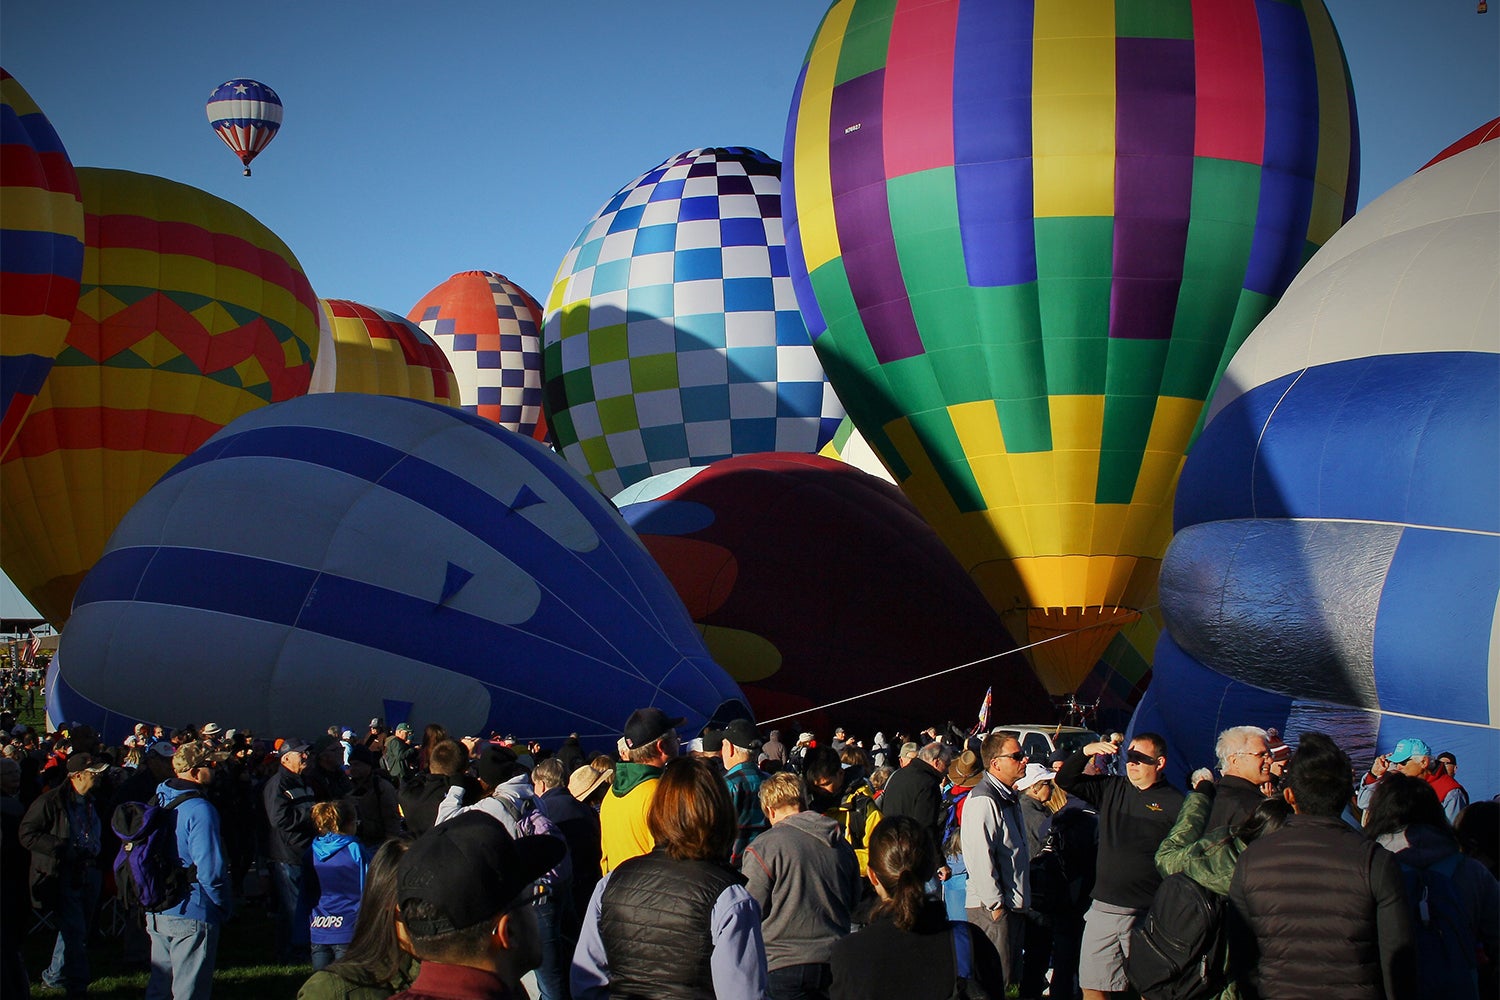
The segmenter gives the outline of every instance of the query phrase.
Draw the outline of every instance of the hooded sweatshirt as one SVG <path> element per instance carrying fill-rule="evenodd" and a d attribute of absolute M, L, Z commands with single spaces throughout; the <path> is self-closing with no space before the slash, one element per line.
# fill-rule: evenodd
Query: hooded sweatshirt
<path fill-rule="evenodd" d="M 347 944 L 352 940 L 368 863 L 363 847 L 356 838 L 338 833 L 326 833 L 318 836 L 311 845 L 310 852 L 312 879 L 307 888 L 307 898 L 312 901 L 310 930 L 312 944 L 329 945 Z"/>
<path fill-rule="evenodd" d="M 615 766 L 611 791 L 605 797 L 600 810 L 601 838 L 601 871 L 606 874 L 630 858 L 650 853 L 654 846 L 654 838 L 647 827 L 646 816 L 663 768 L 650 765 L 622 762 Z"/>
<path fill-rule="evenodd" d="M 774 970 L 791 965 L 827 963 L 834 943 L 850 931 L 851 913 L 859 895 L 859 873 L 855 855 L 835 820 L 809 810 L 784 818 L 749 844 L 740 867 L 747 880 L 746 888 L 759 903 L 768 968 Z"/>
<path fill-rule="evenodd" d="M 171 778 L 157 786 L 156 804 L 166 806 L 180 799 L 174 810 L 175 816 L 178 856 L 184 866 L 196 866 L 196 878 L 188 895 L 179 906 L 162 914 L 219 925 L 231 914 L 231 901 L 226 859 L 221 836 L 218 810 L 203 796 L 203 789 L 197 784 L 180 778 Z"/>

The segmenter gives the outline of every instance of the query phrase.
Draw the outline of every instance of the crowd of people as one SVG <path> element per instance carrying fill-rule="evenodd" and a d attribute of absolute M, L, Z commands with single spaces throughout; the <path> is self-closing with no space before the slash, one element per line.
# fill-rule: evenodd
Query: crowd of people
<path fill-rule="evenodd" d="M 528 972 L 543 1000 L 558 998 L 890 998 L 1144 996 L 1382 998 L 1495 996 L 1500 943 L 1500 895 L 1496 879 L 1499 802 L 1467 800 L 1453 756 L 1405 738 L 1357 775 L 1346 752 L 1322 732 L 1303 732 L 1293 749 L 1271 729 L 1229 727 L 1185 792 L 1166 781 L 1166 741 L 1153 733 L 1119 734 L 1033 761 L 1015 731 L 876 735 L 867 743 L 838 728 L 826 742 L 807 732 L 788 742 L 742 718 L 694 733 L 656 707 L 631 713 L 614 747 L 584 749 L 576 734 L 554 748 L 494 734 L 482 737 L 371 719 L 365 733 L 334 726 L 314 741 L 237 731 L 209 722 L 172 731 L 142 722 L 119 746 L 106 746 L 87 725 L 39 734 L 0 713 L 0 812 L 3 834 L 0 994 L 30 995 L 21 938 L 35 922 L 56 940 L 40 983 L 82 997 L 91 979 L 87 945 L 106 884 L 124 907 L 124 956 L 149 970 L 147 998 L 210 997 L 221 928 L 238 907 L 263 900 L 276 921 L 265 959 L 312 966 L 298 998 L 506 998 L 526 996 Z M 1187 892 L 1205 901 L 1202 918 L 1171 906 Z M 1197 931 L 1213 945 L 1177 956 Z"/>

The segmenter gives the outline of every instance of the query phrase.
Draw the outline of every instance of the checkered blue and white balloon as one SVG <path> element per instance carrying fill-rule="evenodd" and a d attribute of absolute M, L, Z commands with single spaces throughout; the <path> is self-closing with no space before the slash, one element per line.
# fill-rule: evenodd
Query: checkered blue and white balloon
<path fill-rule="evenodd" d="M 560 266 L 545 308 L 543 332 L 544 393 L 555 440 L 564 457 L 607 495 L 658 473 L 757 452 L 815 452 L 830 440 L 844 414 L 816 356 L 795 299 L 788 271 L 782 221 L 780 163 L 756 149 L 734 147 L 694 149 L 671 157 L 620 189 L 583 229 Z"/>

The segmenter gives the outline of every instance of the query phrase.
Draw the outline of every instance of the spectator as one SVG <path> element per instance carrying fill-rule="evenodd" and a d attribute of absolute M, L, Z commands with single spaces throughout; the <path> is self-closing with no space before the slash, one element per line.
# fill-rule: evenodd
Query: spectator
<path fill-rule="evenodd" d="M 1500 858 L 1496 855 L 1500 846 L 1500 802 L 1492 799 L 1472 803 L 1461 812 L 1458 821 L 1454 826 L 1456 836 L 1464 853 L 1480 861 L 1491 873 L 1500 877 Z"/>
<path fill-rule="evenodd" d="M 1080 985 L 1086 998 L 1093 1000 L 1130 989 L 1124 966 L 1131 931 L 1150 905 L 1161 878 L 1155 867 L 1155 853 L 1179 814 L 1184 795 L 1160 777 L 1166 766 L 1165 741 L 1156 733 L 1141 733 L 1131 740 L 1126 755 L 1125 776 L 1091 775 L 1083 773 L 1092 756 L 1116 754 L 1119 748 L 1111 742 L 1101 741 L 1085 746 L 1070 757 L 1056 774 L 1056 785 L 1096 806 L 1099 816 L 1099 840 L 1093 900 L 1086 917 L 1079 972 Z"/>
<path fill-rule="evenodd" d="M 1020 981 L 1025 912 L 1030 907 L 1029 856 L 1015 785 L 1025 772 L 1027 758 L 1015 736 L 993 732 L 982 741 L 980 754 L 986 772 L 965 801 L 960 828 L 961 844 L 968 872 L 966 895 L 966 917 L 992 942 L 1003 969 L 1003 987 Z"/>
<path fill-rule="evenodd" d="M 264 786 L 263 799 L 269 824 L 268 852 L 277 901 L 276 922 L 276 957 L 281 964 L 289 964 L 308 940 L 306 925 L 299 919 L 302 861 L 316 834 L 311 812 L 315 799 L 313 790 L 302 777 L 307 765 L 307 744 L 299 740 L 287 740 L 281 747 L 277 770 Z"/>
<path fill-rule="evenodd" d="M 608 997 L 714 996 L 721 1000 L 758 1000 L 766 994 L 767 976 L 759 907 L 744 886 L 744 877 L 726 865 L 738 829 L 726 786 L 708 763 L 688 756 L 665 763 L 646 816 L 655 845 L 649 854 L 624 860 L 601 879 L 589 904 L 572 967 L 572 987 L 575 1000 L 603 1000 Z"/>
<path fill-rule="evenodd" d="M 806 808 L 806 789 L 799 776 L 782 771 L 768 778 L 758 791 L 761 809 L 772 827 L 749 846 L 741 868 L 747 880 L 746 887 L 759 905 L 768 967 L 769 997 L 773 1000 L 826 1000 L 832 972 L 827 959 L 834 943 L 849 932 L 852 912 L 860 894 L 858 866 L 853 852 L 834 821 Z"/>
<path fill-rule="evenodd" d="M 99 894 L 102 876 L 98 865 L 102 830 L 94 794 L 97 783 L 109 764 L 84 752 L 75 752 L 65 760 L 65 780 L 36 797 L 19 824 L 19 844 L 31 852 L 30 885 L 33 906 L 44 914 L 51 914 L 58 928 L 51 961 L 41 978 L 44 986 L 65 990 L 69 996 L 84 996 L 91 978 L 86 950 L 88 929 Z"/>
<path fill-rule="evenodd" d="M 1441 803 L 1450 824 L 1456 822 L 1457 816 L 1468 803 L 1467 791 L 1443 768 L 1434 765 L 1430 748 L 1422 739 L 1407 738 L 1399 741 L 1392 752 L 1376 758 L 1369 771 L 1362 779 L 1356 799 L 1356 807 L 1362 810 L 1368 809 L 1376 782 L 1386 773 L 1392 770 L 1414 777 L 1421 777 L 1431 785 Z"/>
<path fill-rule="evenodd" d="M 396 870 L 400 860 L 407 850 L 409 841 L 390 840 L 383 843 L 370 860 L 352 938 L 342 958 L 323 970 L 314 972 L 298 992 L 296 1000 L 381 1000 L 408 987 L 417 972 L 414 957 L 402 950 L 397 932 Z"/>
<path fill-rule="evenodd" d="M 422 966 L 411 986 L 395 996 L 400 1000 L 494 1000 L 527 996 L 520 978 L 540 962 L 541 951 L 534 911 L 529 905 L 519 905 L 536 880 L 560 862 L 567 848 L 557 837 L 511 838 L 494 816 L 472 811 L 442 824 L 414 841 L 397 867 L 398 933 L 403 930 Z"/>
<path fill-rule="evenodd" d="M 568 792 L 582 804 L 590 807 L 597 813 L 601 808 L 603 799 L 612 784 L 614 770 L 612 766 L 601 770 L 589 764 L 572 771 L 568 781 Z"/>
<path fill-rule="evenodd" d="M 942 903 L 928 898 L 923 887 L 934 877 L 936 849 L 925 826 L 910 817 L 898 817 L 882 822 L 871 835 L 868 879 L 879 899 L 868 925 L 835 943 L 831 950 L 831 1000 L 885 1000 L 896 996 L 905 1000 L 943 1000 L 954 995 L 957 973 L 956 950 L 966 947 L 972 957 L 973 980 L 993 998 L 1005 996 L 1005 977 L 1001 961 L 987 935 L 974 933 L 967 923 L 950 921 Z"/>
<path fill-rule="evenodd" d="M 650 853 L 654 845 L 653 834 L 647 821 L 649 808 L 665 765 L 679 753 L 681 742 L 676 730 L 686 719 L 672 719 L 658 708 L 642 708 L 632 713 L 625 726 L 622 741 L 625 757 L 615 768 L 610 792 L 606 794 L 600 809 L 601 833 L 601 873 L 607 873 L 630 858 Z"/>
<path fill-rule="evenodd" d="M 384 771 L 394 784 L 399 788 L 415 769 L 413 758 L 416 752 L 410 743 L 412 729 L 409 723 L 403 722 L 396 726 L 394 732 L 387 737 L 381 759 Z"/>
<path fill-rule="evenodd" d="M 754 759 L 761 745 L 761 740 L 752 723 L 745 719 L 735 719 L 717 735 L 721 736 L 720 753 L 726 782 L 736 814 L 739 832 L 731 853 L 730 863 L 732 867 L 739 867 L 746 846 L 770 826 L 762 810 L 759 795 L 763 776 Z"/>
<path fill-rule="evenodd" d="M 897 766 L 903 769 L 916 759 L 919 752 L 919 747 L 917 743 L 913 742 L 907 742 L 902 744 L 898 755 Z"/>
<path fill-rule="evenodd" d="M 948 768 L 949 754 L 943 743 L 931 742 L 921 748 L 916 759 L 917 766 L 903 767 L 893 773 L 887 782 L 880 801 L 880 812 L 883 817 L 910 816 L 927 827 L 934 844 L 940 844 L 945 826 L 946 812 L 941 785 Z"/>
<path fill-rule="evenodd" d="M 368 725 L 367 732 L 360 743 L 374 755 L 377 761 L 382 758 L 389 735 L 386 730 L 383 720 L 377 717 L 371 719 Z"/>
<path fill-rule="evenodd" d="M 762 760 L 774 763 L 774 767 L 767 770 L 778 770 L 786 765 L 786 748 L 781 739 L 781 731 L 774 729 L 769 732 L 767 741 L 762 747 Z"/>
<path fill-rule="evenodd" d="M 233 910 L 227 862 L 220 830 L 220 814 L 202 792 L 213 776 L 210 752 L 201 744 L 188 743 L 179 748 L 171 761 L 176 776 L 162 783 L 156 795 L 157 806 L 172 806 L 176 826 L 177 854 L 184 866 L 194 870 L 193 882 L 186 898 L 177 906 L 165 912 L 147 914 L 146 921 L 151 943 L 151 971 L 145 994 L 148 1000 L 193 1000 L 210 997 L 220 929 Z"/>
<path fill-rule="evenodd" d="M 835 820 L 853 849 L 863 878 L 867 870 L 868 837 L 881 819 L 881 812 L 865 784 L 849 789 L 845 788 L 846 774 L 836 752 L 830 747 L 809 747 L 804 766 L 804 776 L 808 791 L 810 808 Z"/>
<path fill-rule="evenodd" d="M 346 802 L 317 802 L 312 809 L 312 817 L 318 834 L 312 842 L 303 875 L 305 893 L 311 905 L 310 933 L 312 966 L 316 972 L 343 958 L 352 939 L 366 877 L 368 858 L 361 843 L 354 836 L 357 824 L 356 812 Z"/>
<path fill-rule="evenodd" d="M 1295 813 L 1280 831 L 1247 846 L 1237 861 L 1228 894 L 1237 919 L 1230 921 L 1231 949 L 1238 975 L 1253 995 L 1272 997 L 1337 997 L 1343 1000 L 1400 1000 L 1417 996 L 1412 934 L 1400 867 L 1393 856 L 1340 819 L 1348 801 L 1351 769 L 1347 755 L 1322 733 L 1304 732 L 1288 772 L 1288 796 Z M 1101 853 L 1100 881 L 1106 876 Z"/>
<path fill-rule="evenodd" d="M 19 826 L 25 811 L 18 796 L 21 782 L 21 765 L 10 755 L 0 758 L 0 996 L 28 997 L 30 986 L 21 949 L 26 927 L 31 915 L 27 889 L 29 858 L 19 840 Z"/>
<path fill-rule="evenodd" d="M 543 810 L 567 843 L 572 870 L 571 899 L 561 918 L 565 938 L 576 940 L 577 926 L 600 875 L 600 825 L 597 811 L 574 796 L 564 784 L 564 766 L 560 755 L 537 763 L 532 773 L 533 787 Z M 587 772 L 601 791 L 607 786 L 607 778 L 584 765 L 573 773 Z"/>
<path fill-rule="evenodd" d="M 1271 755 L 1266 731 L 1252 726 L 1240 726 L 1227 729 L 1220 733 L 1214 747 L 1221 776 L 1212 799 L 1212 809 L 1207 819 L 1206 831 L 1213 832 L 1226 828 L 1238 829 L 1265 797 L 1263 788 L 1270 779 Z"/>
<path fill-rule="evenodd" d="M 414 835 L 421 835 L 436 825 L 438 808 L 452 787 L 462 786 L 465 795 L 472 801 L 482 794 L 476 781 L 468 776 L 469 753 L 457 740 L 443 739 L 431 749 L 430 771 L 413 771 L 402 784 L 398 794 L 398 804 L 407 830 Z"/>

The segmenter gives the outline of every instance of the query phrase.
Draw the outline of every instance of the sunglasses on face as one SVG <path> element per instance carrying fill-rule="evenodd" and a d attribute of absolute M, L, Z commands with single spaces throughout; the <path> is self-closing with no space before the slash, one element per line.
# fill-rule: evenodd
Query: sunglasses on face
<path fill-rule="evenodd" d="M 1159 759 L 1158 758 L 1136 750 L 1128 750 L 1126 758 L 1128 763 L 1151 765 L 1156 765 Z"/>
<path fill-rule="evenodd" d="M 998 759 L 1006 759 L 1018 762 L 1029 760 L 1029 754 L 1022 752 L 1015 752 L 1013 753 L 996 755 Z"/>

